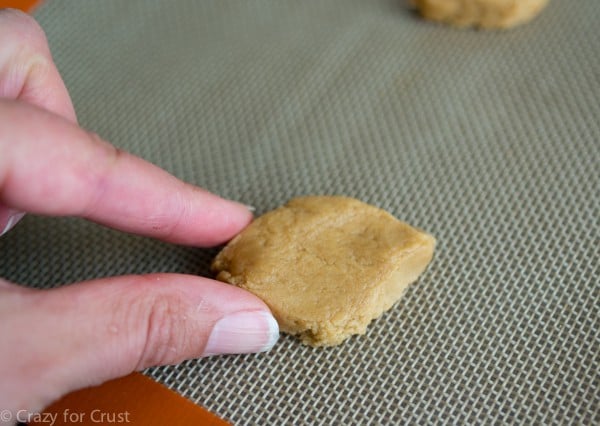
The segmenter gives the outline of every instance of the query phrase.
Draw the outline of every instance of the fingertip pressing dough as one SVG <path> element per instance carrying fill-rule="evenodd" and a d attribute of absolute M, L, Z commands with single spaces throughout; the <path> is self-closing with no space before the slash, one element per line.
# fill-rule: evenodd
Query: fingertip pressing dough
<path fill-rule="evenodd" d="M 432 259 L 435 242 L 433 237 L 398 220 L 387 212 L 354 199 L 340 196 L 307 196 L 293 199 L 283 206 L 259 217 L 221 251 L 213 262 L 212 267 L 218 279 L 248 290 L 262 299 L 270 308 L 283 332 L 299 336 L 303 343 L 313 346 L 335 346 L 354 334 L 364 334 L 369 323 L 391 307 L 400 297 L 408 285 L 417 279 Z"/>
<path fill-rule="evenodd" d="M 426 19 L 442 22 L 459 27 L 475 26 L 487 29 L 506 29 L 526 22 L 534 18 L 547 4 L 549 0 L 412 0 L 414 4 Z"/>

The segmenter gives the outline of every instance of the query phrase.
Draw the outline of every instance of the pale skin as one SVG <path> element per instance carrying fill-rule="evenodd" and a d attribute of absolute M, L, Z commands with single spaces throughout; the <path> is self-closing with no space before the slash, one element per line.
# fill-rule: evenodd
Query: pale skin
<path fill-rule="evenodd" d="M 256 297 L 240 289 L 206 278 L 177 274 L 153 274 L 140 276 L 122 276 L 78 283 L 51 290 L 36 290 L 0 279 L 0 410 L 37 412 L 67 392 L 96 384 L 151 366 L 177 363 L 186 359 L 218 354 L 268 351 L 277 340 L 278 330 L 266 305 Z M 11 10 L 0 10 L 0 189 L 0 232 L 8 233 L 24 213 L 52 216 L 78 216 L 105 226 L 173 243 L 197 246 L 212 246 L 230 240 L 251 221 L 252 215 L 244 205 L 226 200 L 177 179 L 154 165 L 116 148 L 96 135 L 79 127 L 71 99 L 53 62 L 44 33 L 37 23 L 27 15 Z"/>

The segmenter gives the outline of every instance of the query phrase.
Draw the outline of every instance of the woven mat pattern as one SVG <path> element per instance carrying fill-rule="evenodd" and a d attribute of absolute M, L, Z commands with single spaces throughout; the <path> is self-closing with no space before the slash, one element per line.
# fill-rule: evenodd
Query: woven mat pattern
<path fill-rule="evenodd" d="M 438 243 L 434 263 L 398 304 L 371 325 L 366 335 L 329 349 L 310 349 L 285 336 L 271 353 L 192 360 L 173 366 L 149 369 L 146 373 L 236 424 L 424 424 L 441 423 L 600 424 L 600 44 L 598 0 L 553 0 L 538 20 L 509 32 L 462 31 L 423 22 L 402 1 L 390 0 L 243 0 L 101 1 L 51 0 L 36 11 L 75 104 L 81 124 L 121 147 L 157 164 L 181 178 L 256 207 L 258 215 L 302 194 L 345 194 L 379 206 L 436 236 Z M 206 275 L 215 250 L 178 247 L 119 233 L 76 219 L 28 218 L 0 241 L 0 275 L 17 282 L 40 287 L 117 274 L 165 271 Z"/>

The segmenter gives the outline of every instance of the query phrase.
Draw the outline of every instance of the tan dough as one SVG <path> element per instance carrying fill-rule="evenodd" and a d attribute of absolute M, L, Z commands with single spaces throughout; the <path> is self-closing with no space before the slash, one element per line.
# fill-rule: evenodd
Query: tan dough
<path fill-rule="evenodd" d="M 326 346 L 338 344 L 353 334 L 363 334 L 370 321 L 389 309 L 401 296 L 406 287 L 422 273 L 432 258 L 435 242 L 433 237 L 396 219 L 385 211 L 351 198 L 332 196 L 310 196 L 293 199 L 285 205 L 258 218 L 220 252 L 211 265 L 218 279 L 248 290 L 264 300 L 271 309 L 282 331 L 299 336 L 303 342 L 312 346 Z"/>
<path fill-rule="evenodd" d="M 450 24 L 458 27 L 475 26 L 488 29 L 497 28 L 506 29 L 533 19 L 547 4 L 549 0 L 411 0 L 425 18 Z"/>

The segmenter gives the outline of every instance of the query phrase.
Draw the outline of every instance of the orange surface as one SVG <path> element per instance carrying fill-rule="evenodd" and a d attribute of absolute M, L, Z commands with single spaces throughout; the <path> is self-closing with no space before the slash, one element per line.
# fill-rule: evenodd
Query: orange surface
<path fill-rule="evenodd" d="M 26 12 L 31 12 L 35 6 L 42 2 L 39 0 L 0 0 L 0 8 L 11 8 L 20 9 Z"/>
<path fill-rule="evenodd" d="M 135 373 L 125 377 L 110 381 L 99 386 L 78 391 L 69 394 L 50 406 L 36 418 L 34 415 L 28 425 L 33 426 L 48 426 L 51 418 L 54 425 L 76 425 L 80 426 L 110 424 L 116 425 L 173 426 L 203 425 L 214 426 L 225 426 L 229 424 L 215 415 L 189 401 L 170 389 L 139 373 Z"/>

